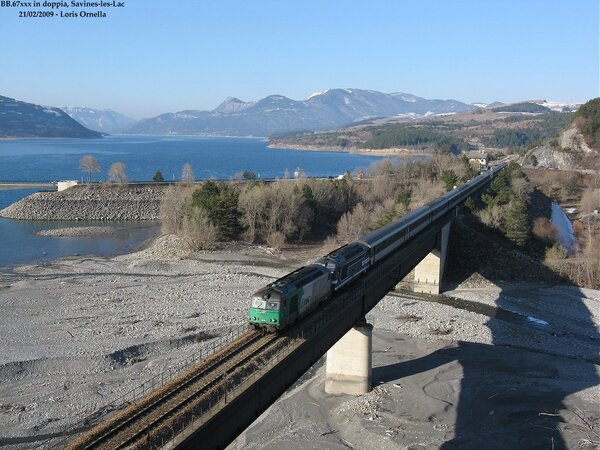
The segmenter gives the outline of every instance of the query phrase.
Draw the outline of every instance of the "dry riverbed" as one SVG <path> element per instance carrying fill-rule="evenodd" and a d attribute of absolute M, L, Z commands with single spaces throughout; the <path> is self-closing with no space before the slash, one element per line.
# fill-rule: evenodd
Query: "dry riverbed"
<path fill-rule="evenodd" d="M 421 296 L 398 291 L 387 296 L 367 317 L 375 326 L 373 346 L 373 392 L 359 397 L 325 395 L 322 361 L 232 444 L 231 448 L 446 448 L 586 448 L 598 441 L 600 292 L 563 286 L 525 285 L 496 286 L 483 281 L 460 286 L 443 299 L 437 296 Z M 0 444 L 12 448 L 46 447 L 57 442 L 90 413 L 111 411 L 113 400 L 168 369 L 184 363 L 211 343 L 211 338 L 245 321 L 249 295 L 257 288 L 318 256 L 318 248 L 281 253 L 264 248 L 234 244 L 215 251 L 188 255 L 174 238 L 161 238 L 150 249 L 112 258 L 69 258 L 42 265 L 21 266 L 9 272 L 0 272 L 0 341 Z"/>

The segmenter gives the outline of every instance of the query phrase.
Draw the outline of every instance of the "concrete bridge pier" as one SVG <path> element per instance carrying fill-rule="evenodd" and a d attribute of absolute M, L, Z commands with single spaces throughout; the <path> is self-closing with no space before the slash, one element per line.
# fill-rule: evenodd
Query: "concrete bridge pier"
<path fill-rule="evenodd" d="M 364 319 L 359 321 L 327 352 L 326 363 L 326 374 L 325 391 L 330 394 L 341 394 L 360 395 L 370 392 L 372 385 L 372 334 L 373 326 Z"/>
<path fill-rule="evenodd" d="M 414 269 L 415 274 L 413 291 L 416 292 L 432 294 L 440 294 L 442 284 L 446 258 L 451 221 L 442 227 L 438 234 L 436 248 L 431 251 Z"/>

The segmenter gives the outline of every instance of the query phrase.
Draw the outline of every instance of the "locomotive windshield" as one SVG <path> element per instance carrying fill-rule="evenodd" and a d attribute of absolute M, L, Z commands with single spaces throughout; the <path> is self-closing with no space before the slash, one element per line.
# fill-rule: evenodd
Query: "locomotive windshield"
<path fill-rule="evenodd" d="M 252 301 L 252 307 L 254 308 L 268 310 L 279 310 L 279 307 L 280 303 L 275 301 L 268 301 L 261 298 L 255 297 L 254 297 Z"/>
<path fill-rule="evenodd" d="M 320 258 L 317 262 L 322 265 L 330 271 L 335 271 L 336 265 L 336 261 L 330 258 L 324 257 Z"/>

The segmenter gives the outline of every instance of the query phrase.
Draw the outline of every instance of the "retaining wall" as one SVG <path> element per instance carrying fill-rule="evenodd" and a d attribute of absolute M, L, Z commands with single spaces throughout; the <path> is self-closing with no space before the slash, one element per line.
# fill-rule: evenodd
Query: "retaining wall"
<path fill-rule="evenodd" d="M 75 186 L 60 192 L 39 192 L 28 196 L 0 211 L 0 216 L 14 219 L 31 220 L 158 220 L 161 200 L 167 186 L 155 185 L 149 185 L 136 186 L 126 185 L 112 185 Z"/>

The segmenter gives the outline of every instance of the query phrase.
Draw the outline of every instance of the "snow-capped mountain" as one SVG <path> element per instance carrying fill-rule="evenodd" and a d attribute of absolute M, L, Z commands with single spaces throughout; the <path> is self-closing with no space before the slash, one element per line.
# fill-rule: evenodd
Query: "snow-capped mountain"
<path fill-rule="evenodd" d="M 562 112 L 576 111 L 583 103 L 566 102 L 562 102 L 542 100 L 532 100 L 532 102 L 545 107 L 553 111 Z"/>
<path fill-rule="evenodd" d="M 520 102 L 512 103 L 508 103 L 508 104 L 496 101 L 492 103 L 488 104 L 481 102 L 473 102 L 472 105 L 478 108 L 495 108 L 509 106 L 513 105 L 532 104 L 538 105 L 549 110 L 559 112 L 573 112 L 577 110 L 581 105 L 581 103 L 571 102 L 562 102 L 542 100 L 529 100 Z M 543 111 L 541 108 L 539 112 Z"/>
<path fill-rule="evenodd" d="M 103 136 L 99 133 L 86 128 L 72 118 L 59 108 L 43 106 L 16 100 L 8 97 L 0 96 L 0 137 L 52 137 L 85 138 L 97 138 Z"/>
<path fill-rule="evenodd" d="M 100 110 L 84 107 L 63 107 L 61 109 L 78 122 L 90 129 L 107 133 L 116 133 L 134 124 L 136 120 L 111 110 Z"/>
<path fill-rule="evenodd" d="M 332 128 L 375 117 L 406 116 L 415 117 L 469 111 L 476 107 L 454 100 L 431 100 L 404 93 L 395 93 L 387 94 L 372 90 L 352 89 L 330 89 L 310 95 L 306 100 L 298 101 L 279 95 L 271 95 L 255 102 L 247 102 L 231 97 L 227 99 L 212 111 L 187 110 L 176 113 L 169 113 L 140 121 L 129 128 L 127 132 L 139 134 L 196 134 L 252 136 L 266 136 L 279 132 L 298 130 L 315 130 Z"/>

